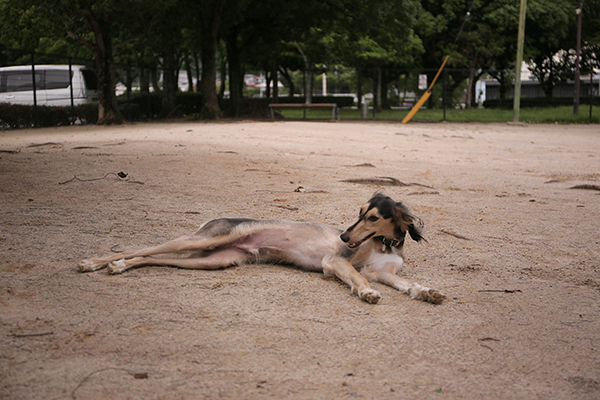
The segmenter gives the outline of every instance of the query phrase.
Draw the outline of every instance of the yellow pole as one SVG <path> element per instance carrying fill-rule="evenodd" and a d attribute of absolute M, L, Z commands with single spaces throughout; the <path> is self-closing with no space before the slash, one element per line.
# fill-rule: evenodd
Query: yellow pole
<path fill-rule="evenodd" d="M 431 91 L 438 78 L 447 62 L 449 58 L 449 54 L 444 60 L 442 64 L 427 90 L 413 107 L 409 113 L 405 117 L 402 121 L 404 124 L 410 121 L 411 118 L 418 112 L 420 108 L 428 99 L 432 93 Z"/>
<path fill-rule="evenodd" d="M 520 7 L 520 13 L 518 31 L 517 53 L 516 60 L 516 71 L 513 104 L 513 122 L 519 122 L 520 114 L 521 79 L 521 67 L 523 56 L 524 36 L 526 17 L 527 0 L 521 0 Z"/>

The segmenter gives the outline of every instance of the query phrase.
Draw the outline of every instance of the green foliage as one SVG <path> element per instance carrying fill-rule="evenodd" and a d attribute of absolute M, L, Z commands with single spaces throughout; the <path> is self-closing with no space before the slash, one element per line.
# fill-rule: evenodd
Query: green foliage
<path fill-rule="evenodd" d="M 166 116 L 182 110 L 193 113 L 196 109 L 183 100 L 175 111 L 176 73 L 180 68 L 197 69 L 195 60 L 202 60 L 206 71 L 216 68 L 228 74 L 234 115 L 238 115 L 243 102 L 243 74 L 249 67 L 271 73 L 277 68 L 291 91 L 303 86 L 292 71 L 333 72 L 342 67 L 358 71 L 351 79 L 362 78 L 364 88 L 376 81 L 376 98 L 385 102 L 385 92 L 398 83 L 401 69 L 418 68 L 437 69 L 446 55 L 450 55 L 450 92 L 461 87 L 469 76 L 456 68 L 471 70 L 470 82 L 476 80 L 478 71 L 485 69 L 508 70 L 514 68 L 519 2 L 514 0 L 333 0 L 322 1 L 292 0 L 283 2 L 278 0 L 45 0 L 0 0 L 0 42 L 3 46 L 42 53 L 58 53 L 73 57 L 96 58 L 101 91 L 99 106 L 109 109 L 113 106 L 113 60 L 164 72 L 161 95 Z M 550 93 L 555 81 L 571 77 L 558 69 L 572 71 L 574 37 L 578 0 L 528 0 L 525 56 L 535 62 L 534 73 Z M 600 67 L 600 0 L 585 0 L 583 10 L 583 67 Z M 0 64 L 29 64 L 31 55 L 15 52 L 2 52 Z M 209 54 L 204 45 L 214 36 L 219 43 L 217 54 Z M 211 79 L 204 79 L 205 100 L 214 98 Z M 567 51 L 560 65 L 551 58 L 561 49 Z M 53 57 L 38 57 L 37 62 L 67 62 Z M 150 75 L 140 78 L 142 90 L 148 91 Z M 504 85 L 510 81 L 509 74 L 497 74 Z M 121 74 L 120 79 L 130 86 L 132 81 Z"/>

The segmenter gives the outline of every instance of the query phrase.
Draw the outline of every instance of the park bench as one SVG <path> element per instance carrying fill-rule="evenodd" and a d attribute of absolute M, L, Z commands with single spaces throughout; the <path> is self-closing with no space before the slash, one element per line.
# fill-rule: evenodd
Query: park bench
<path fill-rule="evenodd" d="M 274 109 L 302 109 L 304 110 L 309 109 L 332 109 L 332 120 L 339 120 L 339 114 L 338 107 L 336 103 L 316 103 L 312 104 L 296 103 L 270 103 L 269 106 L 269 110 L 272 120 L 275 116 Z M 306 118 L 306 114 L 304 114 L 304 118 Z"/>

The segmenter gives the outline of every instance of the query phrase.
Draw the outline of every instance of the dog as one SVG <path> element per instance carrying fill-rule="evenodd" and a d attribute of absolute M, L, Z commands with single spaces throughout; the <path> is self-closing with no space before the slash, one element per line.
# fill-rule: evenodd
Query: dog
<path fill-rule="evenodd" d="M 263 263 L 270 262 L 293 265 L 311 271 L 321 271 L 327 276 L 334 276 L 346 283 L 359 298 L 374 305 L 381 299 L 381 293 L 369 287 L 369 281 L 384 283 L 416 299 L 440 305 L 446 297 L 441 292 L 401 278 L 397 274 L 403 264 L 403 249 L 406 233 L 417 242 L 424 240 L 421 234 L 422 221 L 411 214 L 404 205 L 383 194 L 378 192 L 360 209 L 357 221 L 343 232 L 334 227 L 321 223 L 278 220 L 259 220 L 244 218 L 225 218 L 212 220 L 204 224 L 194 235 L 180 238 L 157 246 L 135 251 L 128 251 L 103 257 L 82 260 L 78 267 L 81 272 L 95 271 L 107 267 L 110 274 L 120 274 L 129 269 L 148 265 L 210 270 L 250 263 Z M 187 257 L 161 258 L 153 257 L 158 254 L 190 253 Z"/>

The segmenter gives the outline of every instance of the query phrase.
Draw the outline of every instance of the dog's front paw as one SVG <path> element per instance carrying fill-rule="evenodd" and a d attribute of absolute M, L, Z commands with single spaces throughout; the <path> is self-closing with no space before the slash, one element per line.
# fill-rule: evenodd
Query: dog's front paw
<path fill-rule="evenodd" d="M 91 259 L 86 259 L 80 261 L 77 268 L 79 272 L 90 272 L 98 270 L 103 268 L 107 265 L 106 264 L 95 261 Z"/>
<path fill-rule="evenodd" d="M 435 304 L 440 304 L 446 299 L 445 295 L 438 291 L 433 289 L 429 289 L 428 291 L 422 291 L 421 294 L 421 300 L 429 302 Z"/>
<path fill-rule="evenodd" d="M 381 294 L 377 291 L 370 288 L 365 288 L 367 289 L 364 289 L 358 293 L 360 299 L 361 299 L 372 304 L 377 304 L 378 302 L 381 298 Z"/>

